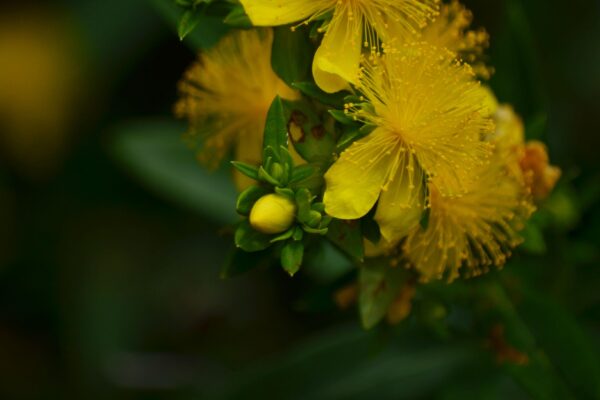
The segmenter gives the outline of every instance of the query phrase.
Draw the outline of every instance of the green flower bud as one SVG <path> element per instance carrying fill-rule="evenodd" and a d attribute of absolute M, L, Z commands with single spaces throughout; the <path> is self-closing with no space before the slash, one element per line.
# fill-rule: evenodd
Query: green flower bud
<path fill-rule="evenodd" d="M 294 221 L 296 213 L 296 204 L 286 197 L 278 194 L 269 194 L 260 198 L 254 205 L 250 213 L 249 219 L 250 223 L 254 229 L 262 233 L 269 234 L 276 234 L 284 232 L 289 229 Z"/>
<path fill-rule="evenodd" d="M 284 173 L 284 169 L 282 165 L 280 163 L 274 162 L 276 163 L 273 163 L 270 169 L 270 174 L 275 180 L 280 181 Z"/>

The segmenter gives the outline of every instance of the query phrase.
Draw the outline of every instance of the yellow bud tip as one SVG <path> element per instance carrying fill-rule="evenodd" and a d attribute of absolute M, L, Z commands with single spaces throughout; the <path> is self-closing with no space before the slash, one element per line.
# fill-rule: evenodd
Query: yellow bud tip
<path fill-rule="evenodd" d="M 249 221 L 252 227 L 261 233 L 270 234 L 277 234 L 282 233 L 289 229 L 294 221 L 296 212 L 296 204 L 286 197 L 278 194 L 269 194 L 260 198 L 254 205 L 250 213 Z"/>

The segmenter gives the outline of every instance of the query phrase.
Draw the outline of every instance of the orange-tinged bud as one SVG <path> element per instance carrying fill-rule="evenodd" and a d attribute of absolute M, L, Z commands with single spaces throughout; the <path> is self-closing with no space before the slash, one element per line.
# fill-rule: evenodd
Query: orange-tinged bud
<path fill-rule="evenodd" d="M 276 234 L 284 232 L 289 229 L 294 221 L 296 213 L 296 204 L 287 197 L 277 194 L 269 194 L 262 197 L 254 204 L 249 217 L 249 221 L 253 228 L 262 233 L 269 234 Z"/>
<path fill-rule="evenodd" d="M 547 197 L 554 187 L 561 175 L 561 170 L 558 168 L 549 164 L 549 159 L 546 146 L 542 143 L 538 141 L 530 141 L 525 145 L 524 154 L 520 161 L 520 165 L 532 194 L 537 200 L 541 200 Z"/>

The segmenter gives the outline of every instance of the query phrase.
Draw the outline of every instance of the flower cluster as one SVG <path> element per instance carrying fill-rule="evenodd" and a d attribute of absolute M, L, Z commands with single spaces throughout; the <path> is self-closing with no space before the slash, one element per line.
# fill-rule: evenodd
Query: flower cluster
<path fill-rule="evenodd" d="M 545 146 L 539 142 L 525 143 L 523 123 L 509 105 L 500 105 L 483 81 L 493 73 L 484 56 L 490 38 L 484 29 L 471 30 L 472 13 L 456 0 L 444 4 L 437 0 L 241 0 L 241 11 L 252 29 L 233 31 L 191 67 L 183 79 L 177 113 L 190 119 L 190 132 L 203 138 L 202 158 L 222 159 L 231 145 L 235 148 L 236 169 L 256 182 L 240 196 L 247 219 L 235 235 L 240 243 L 257 243 L 248 231 L 264 235 L 256 249 L 262 250 L 277 242 L 288 243 L 280 249 L 283 264 L 290 263 L 288 255 L 310 244 L 313 236 L 326 236 L 361 263 L 364 256 L 385 259 L 390 267 L 402 265 L 419 281 L 475 276 L 503 265 L 521 240 L 520 233 L 539 201 L 549 194 L 561 172 L 550 166 Z M 277 70 L 273 27 L 285 26 L 289 43 L 306 43 L 306 49 L 284 48 L 293 70 L 307 61 L 294 59 L 294 52 L 312 55 L 310 73 L 295 80 Z M 376 223 L 376 235 L 358 229 L 360 252 L 349 248 L 330 231 L 342 229 L 335 222 L 361 220 L 359 226 Z M 302 258 L 296 254 L 293 258 L 295 272 Z M 247 189 L 250 180 L 239 186 Z"/>

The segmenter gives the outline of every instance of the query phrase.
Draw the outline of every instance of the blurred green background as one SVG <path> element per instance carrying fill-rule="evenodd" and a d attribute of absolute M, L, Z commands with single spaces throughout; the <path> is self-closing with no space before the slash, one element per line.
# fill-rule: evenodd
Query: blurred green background
<path fill-rule="evenodd" d="M 560 185 L 535 217 L 525 245 L 502 272 L 451 286 L 432 285 L 419 291 L 411 317 L 399 326 L 362 331 L 355 309 L 339 311 L 332 301 L 332 292 L 350 279 L 347 263 L 329 247 L 312 256 L 311 266 L 292 280 L 278 269 L 261 268 L 231 279 L 220 279 L 220 270 L 230 252 L 235 193 L 225 171 L 205 173 L 179 138 L 186 125 L 172 118 L 178 79 L 195 57 L 194 48 L 211 46 L 223 30 L 217 20 L 209 20 L 184 44 L 175 33 L 174 10 L 167 0 L 58 0 L 50 2 L 22 1 L 0 6 L 0 398 L 7 399 L 379 398 L 492 399 L 519 398 L 600 398 L 600 204 L 600 134 L 600 0 L 542 0 L 464 1 L 475 13 L 475 26 L 485 26 L 491 34 L 490 62 L 497 68 L 491 84 L 502 102 L 511 102 L 526 121 L 528 137 L 546 141 L 553 162 L 564 170 Z M 527 366 L 500 360 L 493 354 L 505 346 L 528 354 Z M 461 293 L 483 290 L 490 303 L 472 305 Z M 502 326 L 507 338 L 485 335 L 489 326 Z"/>

